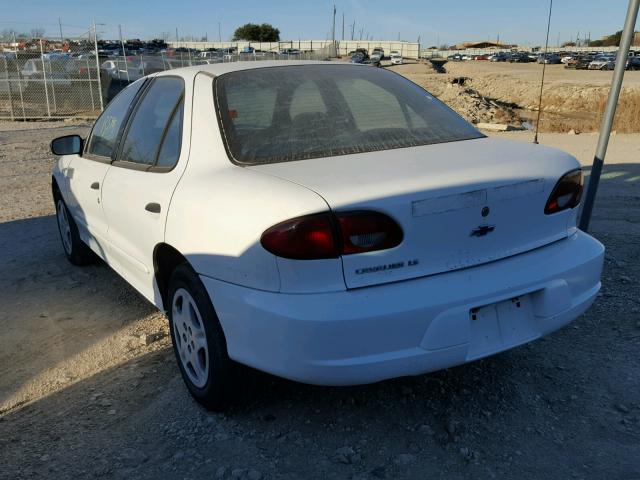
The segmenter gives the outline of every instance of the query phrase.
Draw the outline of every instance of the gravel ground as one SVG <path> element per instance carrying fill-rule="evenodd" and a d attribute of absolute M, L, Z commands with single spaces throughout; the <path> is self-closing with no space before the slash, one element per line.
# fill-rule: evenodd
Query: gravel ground
<path fill-rule="evenodd" d="M 65 262 L 58 236 L 49 191 L 49 176 L 53 163 L 46 146 L 55 135 L 88 131 L 85 124 L 29 124 L 29 130 L 0 122 L 0 300 L 0 320 L 0 478 L 235 478 L 239 479 L 516 478 L 547 478 L 640 479 L 640 299 L 638 294 L 640 244 L 640 135 L 613 136 L 591 232 L 608 247 L 601 295 L 593 307 L 570 326 L 542 340 L 481 361 L 440 372 L 353 388 L 324 388 L 301 385 L 255 372 L 255 387 L 248 392 L 246 401 L 225 414 L 210 414 L 192 401 L 183 385 L 169 343 L 165 318 L 104 264 L 78 269 Z M 543 134 L 540 141 L 566 149 L 588 164 L 595 147 L 596 136 Z M 509 138 L 529 140 L 530 134 L 502 134 Z"/>

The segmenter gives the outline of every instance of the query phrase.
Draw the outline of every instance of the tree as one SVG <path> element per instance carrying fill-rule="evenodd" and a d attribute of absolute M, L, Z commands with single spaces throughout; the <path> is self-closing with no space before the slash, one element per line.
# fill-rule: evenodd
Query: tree
<path fill-rule="evenodd" d="M 595 47 L 608 46 L 619 46 L 621 41 L 622 31 L 619 31 L 615 33 L 604 37 L 600 40 L 596 40 L 589 42 L 589 46 Z"/>
<path fill-rule="evenodd" d="M 560 46 L 565 47 L 575 47 L 576 45 L 576 43 L 571 41 L 567 41 L 569 42 L 565 42 Z"/>
<path fill-rule="evenodd" d="M 260 42 L 276 42 L 280 40 L 280 30 L 269 24 L 264 23 L 260 25 L 248 23 L 237 28 L 234 33 L 233 39 L 234 41 L 241 40 Z"/>

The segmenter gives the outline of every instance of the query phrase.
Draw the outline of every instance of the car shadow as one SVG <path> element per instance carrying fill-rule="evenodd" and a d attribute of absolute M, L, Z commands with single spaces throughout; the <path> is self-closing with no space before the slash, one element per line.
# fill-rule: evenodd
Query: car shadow
<path fill-rule="evenodd" d="M 349 470 L 339 471 L 397 478 L 398 468 L 420 468 L 419 474 L 448 467 L 476 478 L 511 468 L 524 475 L 520 478 L 567 477 L 589 464 L 593 477 L 621 477 L 633 470 L 635 435 L 600 421 L 602 401 L 616 387 L 600 368 L 603 357 L 611 354 L 607 334 L 625 305 L 602 306 L 596 300 L 594 307 L 569 327 L 536 342 L 486 359 L 438 372 L 355 387 L 319 387 L 300 384 L 250 370 L 251 385 L 241 400 L 225 414 L 208 413 L 192 400 L 182 382 L 170 347 L 161 344 L 156 350 L 68 382 L 0 414 L 4 433 L 0 441 L 6 472 L 10 477 L 98 475 L 120 478 L 157 478 L 175 473 L 179 451 L 193 458 L 191 476 L 213 476 L 220 465 L 258 466 L 267 476 L 292 471 L 300 478 L 328 478 L 326 462 L 335 462 L 335 450 L 348 447 L 336 462 Z M 0 314 L 0 399 L 6 398 L 54 364 L 59 363 L 119 332 L 123 325 L 137 323 L 156 310 L 103 263 L 79 269 L 66 263 L 53 216 L 0 223 L 0 286 L 4 307 Z M 606 165 L 595 206 L 591 232 L 608 246 L 607 256 L 637 266 L 640 250 L 639 164 Z M 414 466 L 400 467 L 389 459 L 406 452 L 419 457 Z M 604 291 L 615 291 L 617 287 L 608 283 L 609 272 L 619 267 L 606 262 Z M 609 460 L 606 469 L 592 461 L 604 453 Z M 630 374 L 629 365 L 615 364 L 615 368 Z M 585 446 L 584 439 L 593 438 L 595 428 L 599 437 Z M 602 437 L 616 438 L 614 443 L 602 444 Z M 498 453 L 488 445 L 503 446 Z"/>
<path fill-rule="evenodd" d="M 14 404 L 37 398 L 42 392 L 63 385 L 81 373 L 72 371 L 74 366 L 88 374 L 98 359 L 82 358 L 94 347 L 101 344 L 124 328 L 155 314 L 155 308 L 129 287 L 127 283 L 101 262 L 81 268 L 75 267 L 67 262 L 62 249 L 55 216 L 47 216 L 0 223 L 0 288 L 2 299 L 0 322 L 3 332 L 0 341 L 0 412 Z M 64 365 L 75 358 L 75 365 Z M 108 352 L 104 351 L 103 356 L 108 357 Z"/>

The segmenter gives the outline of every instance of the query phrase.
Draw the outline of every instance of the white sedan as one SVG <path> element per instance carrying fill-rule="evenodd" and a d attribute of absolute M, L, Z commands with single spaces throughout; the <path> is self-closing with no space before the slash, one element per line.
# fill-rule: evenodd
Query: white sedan
<path fill-rule="evenodd" d="M 61 156 L 53 173 L 52 185 L 63 248 L 70 262 L 81 265 L 100 257 L 152 303 L 168 314 L 174 349 L 184 381 L 194 397 L 208 408 L 221 409 L 232 401 L 244 365 L 298 381 L 322 385 L 352 385 L 429 372 L 482 358 L 536 339 L 569 323 L 589 307 L 599 291 L 604 247 L 575 226 L 583 177 L 578 162 L 566 153 L 538 145 L 488 138 L 427 92 L 394 72 L 334 62 L 281 62 L 267 61 L 196 66 L 155 74 L 131 84 L 108 105 L 85 140 L 73 135 L 53 140 L 52 151 Z"/>

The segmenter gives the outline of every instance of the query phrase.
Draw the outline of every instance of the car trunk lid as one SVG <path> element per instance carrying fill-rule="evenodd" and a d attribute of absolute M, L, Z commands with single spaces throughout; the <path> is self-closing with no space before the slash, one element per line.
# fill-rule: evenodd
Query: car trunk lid
<path fill-rule="evenodd" d="M 459 142 L 248 167 L 305 186 L 322 196 L 333 211 L 374 210 L 390 215 L 402 228 L 405 237 L 400 245 L 392 249 L 342 256 L 345 283 L 349 289 L 396 281 L 470 267 L 527 251 L 566 237 L 576 212 L 570 211 L 544 215 L 545 204 L 555 184 L 563 174 L 580 166 L 574 158 L 562 152 L 536 145 L 486 138 Z"/>

